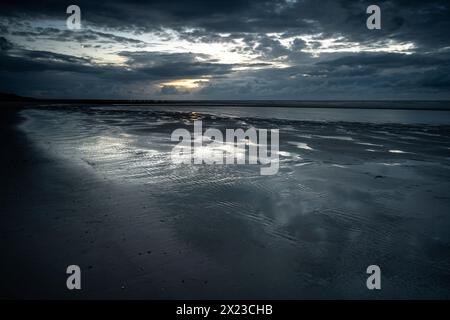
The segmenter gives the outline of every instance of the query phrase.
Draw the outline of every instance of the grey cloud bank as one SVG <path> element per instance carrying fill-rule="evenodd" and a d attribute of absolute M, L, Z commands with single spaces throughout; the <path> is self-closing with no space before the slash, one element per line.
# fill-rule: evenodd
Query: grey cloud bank
<path fill-rule="evenodd" d="M 105 3 L 90 1 L 78 1 L 82 14 L 82 31 L 72 31 L 65 28 L 65 6 L 56 1 L 48 1 L 44 4 L 25 1 L 6 1 L 0 14 L 0 90 L 39 97 L 72 98 L 123 98 L 150 99 L 154 98 L 211 99 L 450 99 L 450 79 L 449 75 L 450 37 L 446 31 L 450 29 L 450 4 L 446 1 L 377 1 L 382 11 L 382 30 L 370 30 L 366 28 L 366 7 L 372 3 L 360 1 L 201 1 L 112 1 Z"/>

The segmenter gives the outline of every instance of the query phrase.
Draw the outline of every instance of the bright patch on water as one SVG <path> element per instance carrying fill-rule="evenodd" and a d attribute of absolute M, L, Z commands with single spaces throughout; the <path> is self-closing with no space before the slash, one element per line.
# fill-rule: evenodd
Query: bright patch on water
<path fill-rule="evenodd" d="M 314 149 L 308 146 L 308 144 L 300 142 L 294 142 L 290 141 L 287 143 L 294 145 L 298 148 L 300 149 L 309 150 L 313 151 Z"/>
<path fill-rule="evenodd" d="M 333 164 L 330 166 L 334 167 L 343 168 L 347 168 L 347 167 L 343 165 Z"/>
<path fill-rule="evenodd" d="M 382 147 L 383 145 L 371 143 L 365 142 L 356 142 L 356 144 L 369 146 L 373 146 Z"/>
<path fill-rule="evenodd" d="M 286 157 L 290 157 L 291 155 L 291 153 L 290 152 L 280 151 L 277 153 L 281 156 Z"/>
<path fill-rule="evenodd" d="M 393 149 L 392 150 L 388 150 L 388 152 L 392 153 L 403 154 L 408 152 L 406 152 L 401 150 L 397 150 Z"/>
<path fill-rule="evenodd" d="M 332 139 L 346 141 L 352 141 L 355 140 L 351 137 L 345 136 L 327 136 L 317 135 L 317 137 L 325 139 Z"/>

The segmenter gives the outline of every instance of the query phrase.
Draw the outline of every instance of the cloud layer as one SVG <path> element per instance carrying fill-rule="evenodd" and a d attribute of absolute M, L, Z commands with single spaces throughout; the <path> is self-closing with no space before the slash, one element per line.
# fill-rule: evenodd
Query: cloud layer
<path fill-rule="evenodd" d="M 4 1 L 0 15 L 0 90 L 40 97 L 82 98 L 189 99 L 450 99 L 450 37 L 446 30 L 450 30 L 450 4 L 446 1 L 377 1 L 382 11 L 382 30 L 367 30 L 366 23 L 368 1 L 319 1 L 301 0 L 267 1 L 247 0 L 209 1 L 203 0 L 181 1 L 128 1 L 114 0 L 106 2 L 78 1 L 82 15 L 82 30 L 76 31 L 68 30 L 65 24 L 66 17 L 65 6 L 59 1 L 19 1 Z"/>

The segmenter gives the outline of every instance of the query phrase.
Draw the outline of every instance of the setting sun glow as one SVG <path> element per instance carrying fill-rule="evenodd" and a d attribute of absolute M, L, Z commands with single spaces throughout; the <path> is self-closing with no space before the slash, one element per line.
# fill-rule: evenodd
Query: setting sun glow
<path fill-rule="evenodd" d="M 161 87 L 166 86 L 170 86 L 182 89 L 193 89 L 198 88 L 201 84 L 206 83 L 210 82 L 209 81 L 208 79 L 181 79 L 172 81 L 168 82 L 165 82 L 160 84 Z"/>

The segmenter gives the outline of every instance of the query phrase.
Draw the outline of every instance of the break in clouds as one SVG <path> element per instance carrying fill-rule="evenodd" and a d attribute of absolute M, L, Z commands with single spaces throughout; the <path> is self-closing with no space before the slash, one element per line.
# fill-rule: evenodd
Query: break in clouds
<path fill-rule="evenodd" d="M 345 1 L 289 0 L 277 1 L 243 0 L 211 1 L 204 0 L 186 1 L 78 1 L 74 3 L 59 1 L 2 1 L 0 16 L 0 91 L 11 92 L 26 96 L 63 98 L 178 99 L 450 99 L 450 3 L 446 1 Z M 369 30 L 366 26 L 366 8 L 373 3 L 381 7 L 382 30 Z M 66 25 L 66 7 L 76 3 L 81 9 L 81 30 L 69 30 Z"/>

